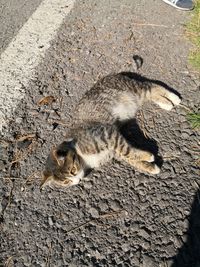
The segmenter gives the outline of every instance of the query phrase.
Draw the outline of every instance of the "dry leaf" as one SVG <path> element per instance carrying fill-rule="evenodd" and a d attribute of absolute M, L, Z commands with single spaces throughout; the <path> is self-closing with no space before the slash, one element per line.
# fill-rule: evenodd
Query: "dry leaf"
<path fill-rule="evenodd" d="M 51 104 L 56 100 L 54 96 L 48 96 L 44 97 L 38 101 L 38 105 L 50 105 Z"/>

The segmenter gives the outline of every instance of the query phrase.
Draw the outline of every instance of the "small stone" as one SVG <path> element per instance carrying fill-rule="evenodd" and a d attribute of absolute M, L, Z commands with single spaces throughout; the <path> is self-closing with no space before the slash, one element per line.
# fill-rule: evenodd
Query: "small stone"
<path fill-rule="evenodd" d="M 100 210 L 103 212 L 106 212 L 108 210 L 108 206 L 107 203 L 106 203 L 102 201 L 102 202 L 99 203 Z"/>
<path fill-rule="evenodd" d="M 98 218 L 99 216 L 99 211 L 98 213 L 97 209 L 93 208 L 90 208 L 88 212 L 89 212 L 90 215 L 94 218 Z"/>
<path fill-rule="evenodd" d="M 155 262 L 153 258 L 148 256 L 149 255 L 143 255 L 143 263 L 142 267 L 155 267 Z"/>
<path fill-rule="evenodd" d="M 53 221 L 51 217 L 48 217 L 48 222 L 50 226 L 54 226 L 52 225 L 54 224 Z"/>
<path fill-rule="evenodd" d="M 21 124 L 23 122 L 23 118 L 19 117 L 18 117 L 15 119 L 16 123 Z"/>
<path fill-rule="evenodd" d="M 59 223 L 55 222 L 57 223 L 55 224 L 57 228 L 61 228 L 62 227 Z"/>
<path fill-rule="evenodd" d="M 0 171 L 5 171 L 6 170 L 5 166 L 6 167 L 3 161 L 0 160 Z"/>
<path fill-rule="evenodd" d="M 165 248 L 165 252 L 166 252 L 168 256 L 172 256 L 174 254 L 175 250 L 174 245 L 172 244 L 170 245 L 169 245 Z"/>
<path fill-rule="evenodd" d="M 141 247 L 146 250 L 149 250 L 151 246 L 150 242 L 146 241 L 142 241 L 144 242 L 141 242 Z"/>
<path fill-rule="evenodd" d="M 140 229 L 138 233 L 139 235 L 145 239 L 149 239 L 149 234 L 146 230 L 142 229 Z"/>
<path fill-rule="evenodd" d="M 184 139 L 188 139 L 189 138 L 189 134 L 185 132 L 184 131 L 181 135 L 181 138 Z"/>
<path fill-rule="evenodd" d="M 93 254 L 94 257 L 98 260 L 102 258 L 102 257 L 98 250 L 95 250 L 95 252 Z"/>
<path fill-rule="evenodd" d="M 91 182 L 86 182 L 84 185 L 84 189 L 91 189 L 93 185 L 92 184 Z"/>
<path fill-rule="evenodd" d="M 110 202 L 110 207 L 113 211 L 117 211 L 121 209 L 121 208 L 120 204 L 118 200 L 113 200 L 111 201 Z"/>
<path fill-rule="evenodd" d="M 21 188 L 21 192 L 23 192 L 25 189 L 26 188 L 22 186 Z"/>
<path fill-rule="evenodd" d="M 121 246 L 121 247 L 124 252 L 126 252 L 130 250 L 130 245 L 126 243 Z"/>

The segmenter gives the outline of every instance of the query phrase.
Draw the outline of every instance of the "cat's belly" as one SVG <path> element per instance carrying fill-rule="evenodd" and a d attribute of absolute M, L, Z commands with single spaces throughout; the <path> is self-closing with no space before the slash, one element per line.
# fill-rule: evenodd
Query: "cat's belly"
<path fill-rule="evenodd" d="M 97 154 L 85 155 L 86 154 L 82 155 L 81 155 L 86 165 L 91 168 L 96 168 L 110 160 L 112 157 L 112 153 L 111 153 L 107 150 L 105 151 L 103 151 Z"/>
<path fill-rule="evenodd" d="M 132 106 L 134 105 L 128 106 L 123 104 L 119 104 L 114 108 L 113 109 L 113 114 L 115 117 L 116 118 L 122 121 L 125 120 L 127 120 L 135 117 L 135 112 L 136 114 L 137 109 Z"/>
<path fill-rule="evenodd" d="M 121 95 L 115 105 L 112 109 L 112 115 L 117 119 L 121 120 L 121 121 L 130 119 L 135 117 L 135 115 L 140 104 L 139 101 L 139 99 L 131 94 L 126 92 Z"/>

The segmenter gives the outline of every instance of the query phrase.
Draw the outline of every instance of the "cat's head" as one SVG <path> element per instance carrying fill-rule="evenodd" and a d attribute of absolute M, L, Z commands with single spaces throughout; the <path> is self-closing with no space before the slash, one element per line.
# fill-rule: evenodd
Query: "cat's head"
<path fill-rule="evenodd" d="M 43 179 L 41 183 L 41 188 L 45 186 L 46 184 L 50 184 L 53 183 L 62 186 L 68 186 L 68 187 L 74 184 L 76 184 L 77 179 L 80 179 L 82 175 L 83 171 L 83 162 L 81 158 L 76 152 L 75 148 L 68 142 L 63 142 L 62 144 L 57 147 L 52 149 L 47 159 L 45 169 L 43 173 Z"/>

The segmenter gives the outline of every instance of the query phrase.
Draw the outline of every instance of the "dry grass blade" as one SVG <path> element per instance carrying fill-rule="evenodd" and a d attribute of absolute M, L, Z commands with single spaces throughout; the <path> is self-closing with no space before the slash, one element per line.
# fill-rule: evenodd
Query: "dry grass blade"
<path fill-rule="evenodd" d="M 5 261 L 4 266 L 5 267 L 12 267 L 13 265 L 12 257 L 13 258 L 12 256 L 11 256 Z"/>
<path fill-rule="evenodd" d="M 54 120 L 49 119 L 48 122 L 48 123 L 52 124 L 56 124 L 64 126 L 68 126 L 69 124 L 70 123 L 65 123 L 67 122 L 61 120 L 57 120 L 53 119 Z"/>
<path fill-rule="evenodd" d="M 52 243 L 50 243 L 49 248 L 49 250 L 46 261 L 46 265 L 44 266 L 49 267 L 51 266 L 50 262 L 52 251 Z"/>
<path fill-rule="evenodd" d="M 13 158 L 13 159 L 10 163 L 10 167 L 12 167 L 12 165 L 21 161 L 22 159 L 23 161 L 24 156 L 23 158 L 23 153 L 21 151 L 17 150 L 14 155 Z"/>
<path fill-rule="evenodd" d="M 121 210 L 115 211 L 104 214 L 99 216 L 99 218 L 105 219 L 108 218 L 113 217 L 120 214 L 124 212 L 127 213 L 129 213 L 125 210 L 123 209 Z"/>
<path fill-rule="evenodd" d="M 133 23 L 133 25 L 138 26 L 147 26 L 154 27 L 158 27 L 171 28 L 169 26 L 160 24 L 145 23 Z"/>
<path fill-rule="evenodd" d="M 21 136 L 17 137 L 17 141 L 20 142 L 24 142 L 22 141 L 29 140 L 35 138 L 35 134 L 27 134 L 29 135 Z"/>
<path fill-rule="evenodd" d="M 192 109 L 191 109 L 183 104 L 179 104 L 179 108 L 180 107 L 190 112 L 192 112 Z"/>
<path fill-rule="evenodd" d="M 43 98 L 39 100 L 37 104 L 41 106 L 42 105 L 50 105 L 57 100 L 55 98 L 54 96 L 45 96 L 47 97 L 43 97 Z"/>
<path fill-rule="evenodd" d="M 11 142 L 12 141 L 6 141 L 2 139 L 0 141 L 1 146 L 5 148 L 7 148 Z"/>

